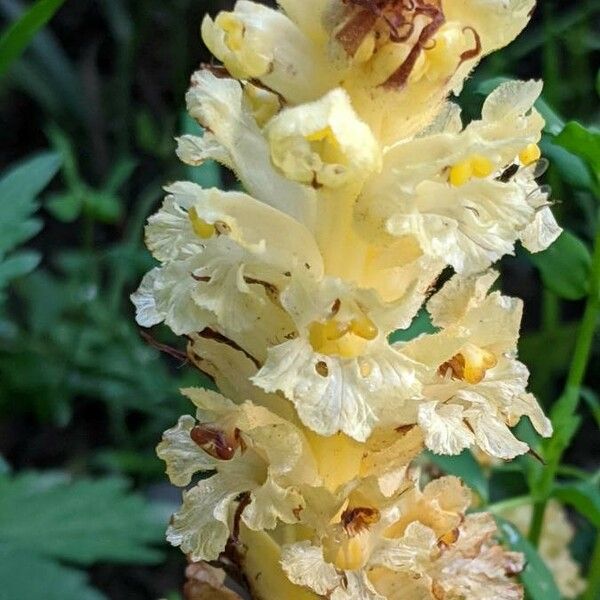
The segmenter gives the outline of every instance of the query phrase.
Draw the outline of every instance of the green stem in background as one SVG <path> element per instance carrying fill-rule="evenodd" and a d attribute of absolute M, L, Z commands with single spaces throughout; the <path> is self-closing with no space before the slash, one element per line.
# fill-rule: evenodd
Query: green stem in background
<path fill-rule="evenodd" d="M 588 570 L 588 580 L 587 587 L 583 595 L 581 600 L 597 600 L 600 595 L 600 533 L 597 533 L 596 540 Z"/>
<path fill-rule="evenodd" d="M 531 504 L 534 501 L 530 495 L 520 496 L 496 502 L 492 504 L 482 507 L 482 509 L 493 514 L 502 515 L 503 512 L 525 505 Z"/>
<path fill-rule="evenodd" d="M 550 494 L 558 471 L 562 456 L 577 431 L 578 421 L 576 414 L 581 394 L 581 389 L 591 352 L 593 339 L 600 314 L 600 228 L 598 228 L 594 245 L 594 252 L 591 268 L 588 296 L 583 317 L 576 340 L 575 348 L 564 392 L 552 411 L 552 420 L 554 428 L 554 436 L 547 445 L 545 456 L 547 463 L 541 474 L 535 490 L 537 500 L 534 506 L 534 513 L 529 534 L 530 541 L 535 544 L 539 542 L 547 501 Z"/>

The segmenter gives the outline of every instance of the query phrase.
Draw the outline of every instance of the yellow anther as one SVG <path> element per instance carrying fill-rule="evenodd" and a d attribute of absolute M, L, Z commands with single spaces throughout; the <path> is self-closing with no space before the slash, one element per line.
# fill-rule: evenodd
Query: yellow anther
<path fill-rule="evenodd" d="M 452 166 L 450 170 L 449 181 L 453 186 L 458 187 L 464 185 L 474 177 L 481 178 L 486 178 L 493 172 L 494 168 L 493 163 L 487 158 L 481 155 L 472 155 L 467 159 Z"/>
<path fill-rule="evenodd" d="M 458 163 L 451 167 L 449 176 L 449 180 L 452 185 L 456 187 L 459 187 L 466 184 L 471 178 L 473 174 L 472 164 L 470 160 L 469 160 Z"/>
<path fill-rule="evenodd" d="M 310 341 L 313 347 L 319 347 L 323 345 L 328 341 L 337 340 L 343 336 L 348 330 L 348 326 L 341 324 L 333 318 L 323 323 L 317 322 L 312 323 L 309 331 Z"/>
<path fill-rule="evenodd" d="M 205 221 L 198 216 L 197 210 L 193 207 L 188 210 L 188 216 L 191 222 L 193 230 L 198 236 L 204 239 L 207 239 L 215 235 L 216 231 L 215 226 Z"/>
<path fill-rule="evenodd" d="M 310 142 L 325 142 L 331 144 L 334 148 L 339 149 L 339 143 L 333 131 L 329 125 L 327 127 L 309 134 L 305 136 L 305 139 Z"/>
<path fill-rule="evenodd" d="M 232 52 L 240 51 L 243 45 L 244 31 L 244 24 L 231 12 L 222 12 L 216 17 L 215 24 L 225 32 L 226 36 L 225 35 L 226 44 Z"/>
<path fill-rule="evenodd" d="M 485 178 L 489 176 L 493 171 L 493 165 L 491 161 L 487 158 L 483 156 L 479 155 L 474 155 L 471 159 L 471 165 L 473 176 L 480 178 Z"/>
<path fill-rule="evenodd" d="M 468 346 L 461 351 L 465 361 L 463 375 L 463 379 L 470 384 L 475 384 L 482 381 L 488 369 L 495 367 L 497 363 L 497 359 L 494 354 L 484 349 L 473 346 Z"/>
<path fill-rule="evenodd" d="M 487 350 L 471 344 L 467 344 L 461 351 L 440 367 L 440 373 L 444 376 L 449 370 L 453 377 L 464 381 L 470 384 L 476 384 L 481 382 L 485 377 L 487 370 L 494 368 L 497 364 L 497 359 L 495 355 Z"/>
<path fill-rule="evenodd" d="M 357 319 L 353 319 L 350 324 L 350 329 L 354 334 L 367 340 L 372 340 L 376 338 L 378 334 L 378 330 L 374 323 L 370 319 L 365 316 L 361 318 Z"/>
<path fill-rule="evenodd" d="M 519 159 L 522 164 L 526 166 L 535 162 L 541 157 L 541 150 L 537 144 L 528 144 L 519 154 Z"/>

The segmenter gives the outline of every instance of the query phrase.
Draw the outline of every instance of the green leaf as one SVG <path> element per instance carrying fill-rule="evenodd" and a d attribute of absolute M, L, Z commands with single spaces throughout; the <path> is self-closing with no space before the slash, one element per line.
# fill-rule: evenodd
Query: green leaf
<path fill-rule="evenodd" d="M 111 193 L 100 190 L 100 191 L 88 189 L 83 201 L 84 212 L 89 216 L 95 220 L 106 223 L 114 223 L 119 220 L 122 214 L 122 206 L 119 197 Z"/>
<path fill-rule="evenodd" d="M 480 465 L 475 459 L 470 451 L 466 450 L 457 456 L 450 456 L 436 455 L 427 451 L 428 458 L 447 474 L 454 475 L 460 478 L 474 491 L 478 494 L 486 504 L 489 500 L 489 488 L 487 479 Z"/>
<path fill-rule="evenodd" d="M 38 265 L 41 259 L 41 255 L 35 251 L 23 251 L 12 255 L 0 263 L 0 290 L 6 286 L 13 279 L 26 275 L 35 269 Z"/>
<path fill-rule="evenodd" d="M 29 44 L 35 35 L 52 17 L 65 1 L 63 0 L 38 0 L 25 14 L 5 30 L 0 39 L 0 76 L 4 74 L 15 60 L 19 57 Z"/>
<path fill-rule="evenodd" d="M 61 565 L 51 560 L 22 551 L 15 552 L 9 548 L 0 548 L 0 580 L 2 584 L 0 591 L 0 598 L 7 600 L 30 600 L 34 599 L 55 600 L 105 600 L 106 596 L 89 586 L 86 575 L 79 571 Z"/>
<path fill-rule="evenodd" d="M 552 496 L 560 501 L 573 507 L 582 515 L 589 520 L 591 524 L 600 529 L 600 490 L 598 486 L 589 481 L 577 481 L 579 482 L 566 484 L 557 484 L 552 491 Z"/>
<path fill-rule="evenodd" d="M 525 554 L 526 564 L 524 571 L 521 574 L 521 580 L 531 600 L 561 600 L 561 596 L 555 582 L 552 574 L 535 548 L 521 534 L 513 524 L 501 518 L 496 517 L 500 532 L 505 543 L 513 550 Z"/>
<path fill-rule="evenodd" d="M 589 388 L 584 387 L 580 391 L 581 396 L 584 401 L 587 405 L 595 420 L 600 429 L 600 400 L 595 392 Z"/>
<path fill-rule="evenodd" d="M 80 214 L 82 206 L 82 201 L 79 195 L 67 192 L 66 193 L 54 195 L 47 199 L 44 207 L 58 220 L 65 223 L 70 223 L 76 220 Z"/>
<path fill-rule="evenodd" d="M 584 159 L 587 163 L 597 178 L 600 178 L 600 133 L 586 128 L 578 122 L 573 121 L 566 124 L 561 132 L 555 139 L 555 143 L 561 146 L 570 152 Z"/>
<path fill-rule="evenodd" d="M 404 330 L 397 330 L 390 335 L 389 338 L 390 343 L 403 342 L 409 341 L 425 333 L 434 333 L 436 329 L 431 322 L 431 318 L 427 310 L 423 308 L 417 314 L 408 328 Z"/>
<path fill-rule="evenodd" d="M 596 184 L 591 173 L 586 164 L 580 157 L 573 154 L 562 147 L 555 144 L 553 136 L 545 135 L 542 140 L 540 145 L 544 156 L 549 160 L 551 164 L 558 172 L 563 181 L 577 190 L 594 191 Z"/>
<path fill-rule="evenodd" d="M 0 180 L 0 256 L 36 234 L 41 228 L 41 222 L 29 218 L 38 207 L 35 198 L 44 188 L 55 175 L 60 165 L 60 158 L 55 153 L 44 153 L 17 165 L 5 172 Z"/>
<path fill-rule="evenodd" d="M 129 493 L 126 485 L 121 479 L 109 478 L 95 481 L 87 480 L 71 483 L 60 477 L 29 473 L 0 479 L 0 547 L 9 549 L 15 553 L 21 552 L 69 562 L 80 565 L 89 565 L 98 561 L 127 562 L 140 564 L 153 563 L 160 559 L 161 553 L 150 545 L 162 540 L 164 524 L 157 522 L 140 496 Z"/>
<path fill-rule="evenodd" d="M 557 240 L 545 251 L 529 255 L 530 259 L 539 270 L 545 287 L 562 298 L 570 300 L 578 300 L 587 296 L 589 284 L 589 278 L 591 267 L 591 256 L 585 244 L 575 235 L 565 230 Z"/>

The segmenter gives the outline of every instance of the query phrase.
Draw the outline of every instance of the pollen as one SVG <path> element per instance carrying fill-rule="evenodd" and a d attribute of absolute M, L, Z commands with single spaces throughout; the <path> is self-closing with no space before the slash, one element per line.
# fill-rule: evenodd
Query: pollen
<path fill-rule="evenodd" d="M 494 171 L 493 163 L 486 157 L 479 155 L 473 155 L 466 160 L 457 163 L 451 167 L 449 175 L 449 181 L 454 187 L 459 187 L 469 182 L 473 177 L 480 178 L 486 178 Z"/>
<path fill-rule="evenodd" d="M 485 157 L 478 155 L 474 155 L 471 159 L 471 163 L 473 175 L 478 178 L 485 178 L 489 176 L 493 171 L 493 166 L 491 161 Z"/>
<path fill-rule="evenodd" d="M 519 154 L 519 159 L 521 163 L 525 166 L 529 165 L 535 162 L 540 159 L 541 155 L 541 150 L 537 144 L 528 144 Z"/>
<path fill-rule="evenodd" d="M 451 167 L 449 176 L 449 180 L 451 184 L 455 187 L 459 187 L 465 185 L 471 178 L 473 174 L 472 167 L 470 161 L 463 161 Z"/>
<path fill-rule="evenodd" d="M 193 207 L 188 211 L 188 215 L 191 222 L 194 233 L 201 238 L 206 239 L 210 238 L 215 235 L 216 229 L 214 225 L 207 222 L 200 218 L 195 208 Z"/>

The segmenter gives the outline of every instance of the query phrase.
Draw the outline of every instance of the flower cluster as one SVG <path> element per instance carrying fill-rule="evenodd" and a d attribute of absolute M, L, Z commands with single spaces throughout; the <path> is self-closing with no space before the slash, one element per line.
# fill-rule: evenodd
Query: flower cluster
<path fill-rule="evenodd" d="M 547 247 L 561 233 L 550 211 L 547 190 L 536 182 L 544 167 L 538 145 L 544 121 L 534 107 L 542 86 L 536 81 L 503 83 L 486 99 L 480 120 L 463 125 L 459 108 L 447 99 L 484 55 L 509 43 L 527 23 L 534 0 L 279 0 L 280 10 L 241 0 L 233 10 L 203 21 L 202 38 L 222 66 L 205 66 L 193 75 L 187 98 L 188 113 L 204 127 L 204 135 L 178 138 L 177 156 L 190 166 L 214 159 L 235 173 L 245 192 L 205 189 L 188 181 L 169 184 L 163 207 L 148 220 L 146 243 L 160 265 L 147 274 L 133 297 L 139 324 L 147 328 L 162 322 L 187 339 L 190 360 L 213 379 L 220 393 L 198 389 L 183 390 L 198 410 L 167 431 L 157 450 L 173 483 L 187 488 L 198 471 L 211 473 L 184 492 L 183 507 L 174 515 L 167 537 L 194 560 L 235 559 L 259 598 L 402 599 L 520 599 L 523 591 L 510 577 L 521 571 L 522 558 L 496 545 L 494 520 L 484 513 L 466 514 L 470 496 L 457 478 L 441 478 L 421 488 L 412 460 L 424 449 L 453 456 L 469 448 L 506 460 L 529 450 L 510 430 L 525 415 L 542 436 L 551 435 L 551 425 L 527 389 L 528 371 L 516 358 L 522 303 L 495 290 L 493 263 L 520 243 L 534 253 Z M 417 336 L 411 324 L 425 316 L 432 326 Z"/>

